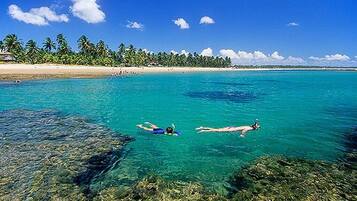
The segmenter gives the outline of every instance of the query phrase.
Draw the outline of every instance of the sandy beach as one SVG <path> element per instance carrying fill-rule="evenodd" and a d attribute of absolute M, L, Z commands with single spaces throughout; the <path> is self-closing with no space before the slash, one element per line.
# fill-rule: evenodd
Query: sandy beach
<path fill-rule="evenodd" d="M 15 64 L 0 64 L 0 80 L 27 79 L 33 79 L 56 78 L 86 78 L 106 76 L 110 76 L 114 75 L 116 76 L 132 74 L 153 73 L 168 73 L 173 72 L 177 73 L 192 72 L 205 72 L 228 71 L 232 71 L 237 69 L 229 68 L 203 68 L 181 67 L 103 67 L 97 66 L 93 67 L 85 66 L 76 66 L 54 65 L 43 64 L 39 65 Z"/>
<path fill-rule="evenodd" d="M 116 76 L 132 74 L 155 73 L 174 73 L 197 72 L 212 72 L 235 71 L 260 71 L 301 70 L 317 70 L 350 71 L 357 71 L 357 68 L 342 68 L 338 67 L 332 68 L 313 68 L 315 67 L 307 68 L 218 68 L 196 67 L 109 67 L 91 66 L 93 67 L 85 66 L 71 66 L 61 65 L 41 64 L 37 65 L 21 64 L 0 64 L 0 80 L 20 80 L 35 79 L 58 78 L 88 78 L 106 76 Z"/>

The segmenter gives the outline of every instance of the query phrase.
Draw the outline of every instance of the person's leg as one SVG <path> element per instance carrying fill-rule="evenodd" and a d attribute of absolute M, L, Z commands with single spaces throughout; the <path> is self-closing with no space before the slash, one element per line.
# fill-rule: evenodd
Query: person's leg
<path fill-rule="evenodd" d="M 196 130 L 209 130 L 214 129 L 216 128 L 206 127 L 201 127 L 203 126 L 196 128 Z"/>
<path fill-rule="evenodd" d="M 222 129 L 218 128 L 204 128 L 206 129 L 202 129 L 198 131 L 198 133 L 202 133 L 215 132 L 226 132 Z"/>
<path fill-rule="evenodd" d="M 137 127 L 146 131 L 153 131 L 153 128 L 149 128 L 142 125 L 143 124 L 138 124 Z"/>
<path fill-rule="evenodd" d="M 243 130 L 239 127 L 227 127 L 223 128 L 212 128 L 200 130 L 199 133 L 208 132 L 237 132 Z"/>
<path fill-rule="evenodd" d="M 153 129 L 155 129 L 160 128 L 158 126 L 149 122 L 145 122 L 145 124 L 147 124 Z"/>

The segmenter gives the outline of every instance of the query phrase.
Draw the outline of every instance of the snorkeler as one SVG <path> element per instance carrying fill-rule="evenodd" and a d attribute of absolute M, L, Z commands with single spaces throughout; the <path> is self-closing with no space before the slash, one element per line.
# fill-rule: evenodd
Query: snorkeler
<path fill-rule="evenodd" d="M 197 128 L 195 129 L 199 132 L 197 133 L 217 132 L 239 132 L 242 134 L 239 136 L 244 137 L 248 131 L 252 131 L 256 130 L 260 128 L 260 126 L 257 120 L 256 120 L 254 124 L 250 126 L 247 126 L 231 127 L 218 128 L 202 127 Z"/>
<path fill-rule="evenodd" d="M 173 123 L 171 127 L 167 127 L 165 130 L 161 128 L 156 125 L 149 122 L 145 122 L 144 124 L 138 124 L 137 127 L 146 131 L 148 131 L 152 133 L 152 134 L 163 135 L 169 135 L 178 136 L 180 133 L 177 131 L 175 131 L 175 126 Z M 144 126 L 145 123 L 148 126 Z"/>

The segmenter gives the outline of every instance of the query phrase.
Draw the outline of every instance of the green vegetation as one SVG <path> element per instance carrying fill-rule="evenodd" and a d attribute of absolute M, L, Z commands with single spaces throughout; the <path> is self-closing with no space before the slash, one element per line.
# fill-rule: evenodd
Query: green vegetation
<path fill-rule="evenodd" d="M 125 46 L 124 44 L 120 44 L 117 51 L 114 51 L 108 48 L 104 41 L 100 40 L 97 44 L 92 43 L 86 36 L 81 36 L 78 40 L 78 53 L 72 50 L 63 34 L 59 34 L 54 42 L 50 37 L 45 39 L 41 47 L 33 40 L 29 40 L 24 46 L 21 41 L 14 33 L 6 36 L 0 43 L 0 49 L 3 51 L 7 51 L 13 54 L 17 62 L 22 63 L 40 64 L 41 63 L 66 64 L 71 65 L 90 65 L 113 66 L 174 66 L 197 67 L 228 67 L 232 64 L 230 58 L 210 57 L 202 56 L 196 53 L 187 55 L 162 52 L 156 53 L 147 52 L 142 49 L 136 49 L 133 45 Z"/>

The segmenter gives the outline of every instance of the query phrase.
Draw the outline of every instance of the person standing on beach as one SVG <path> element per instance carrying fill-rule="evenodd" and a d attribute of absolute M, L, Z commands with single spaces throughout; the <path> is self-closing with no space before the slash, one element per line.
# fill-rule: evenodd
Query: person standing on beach
<path fill-rule="evenodd" d="M 240 136 L 244 138 L 247 132 L 256 130 L 260 128 L 258 121 L 255 121 L 255 122 L 253 125 L 249 126 L 229 127 L 220 128 L 202 127 L 202 126 L 195 129 L 199 132 L 197 133 L 210 133 L 219 132 L 217 133 L 224 132 L 240 132 L 241 134 Z"/>

